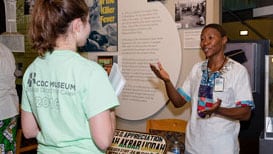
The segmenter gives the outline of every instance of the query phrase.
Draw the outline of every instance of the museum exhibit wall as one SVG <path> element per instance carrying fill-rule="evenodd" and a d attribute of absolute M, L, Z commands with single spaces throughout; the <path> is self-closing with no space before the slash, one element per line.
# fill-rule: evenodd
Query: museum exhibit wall
<path fill-rule="evenodd" d="M 174 21 L 175 11 L 175 3 L 183 0 L 162 0 L 162 2 L 147 2 L 147 0 L 118 0 L 118 36 L 118 52 L 117 52 L 119 66 L 122 66 L 124 71 L 126 66 L 129 65 L 130 56 L 134 58 L 135 61 L 144 59 L 146 64 L 148 64 L 150 59 L 153 64 L 160 60 L 162 63 L 172 76 L 172 80 L 177 86 L 181 86 L 187 75 L 195 63 L 204 59 L 203 55 L 196 40 L 198 40 L 202 27 L 196 28 L 187 27 L 185 28 L 177 28 L 177 25 Z M 146 106 L 145 102 L 142 102 L 138 101 L 140 107 L 138 108 L 126 111 L 126 105 L 124 109 L 125 99 L 131 99 L 132 103 L 135 103 L 131 96 L 124 96 L 124 93 L 120 95 L 121 106 L 117 110 L 117 128 L 120 129 L 140 131 L 144 132 L 146 127 L 146 120 L 149 119 L 175 118 L 187 120 L 190 114 L 190 103 L 181 108 L 175 108 L 168 100 L 164 91 L 164 87 L 159 80 L 156 81 L 148 79 L 150 80 L 144 82 L 154 83 L 159 86 L 153 94 L 153 98 L 144 98 L 145 101 L 151 100 L 152 104 Z M 37 52 L 32 50 L 27 35 L 27 29 L 30 18 L 25 9 L 24 0 L 17 0 L 16 7 L 17 31 L 25 36 L 25 52 L 14 53 L 17 65 L 19 66 L 21 71 L 24 71 L 37 55 Z M 147 15 L 154 18 L 153 20 L 147 19 L 151 22 L 152 21 L 154 25 L 150 26 L 155 31 L 147 32 L 144 36 L 139 35 L 129 34 L 130 28 L 128 29 L 120 27 L 122 25 L 126 27 L 126 24 L 124 18 L 132 18 L 125 13 L 134 13 L 134 11 L 140 15 Z M 150 39 L 150 43 L 157 43 L 154 47 L 158 48 L 160 51 L 152 52 L 149 56 L 129 54 L 125 51 L 129 48 L 126 44 L 130 39 L 133 40 L 135 36 L 139 37 L 138 40 L 144 41 L 146 36 Z M 221 3 L 217 0 L 206 0 L 206 23 L 220 23 L 220 9 Z M 150 78 L 152 73 L 149 70 L 149 65 L 144 65 L 145 73 L 149 74 L 146 78 Z M 82 55 L 92 60 L 92 53 L 83 52 Z M 19 86 L 23 80 L 20 76 L 16 81 Z M 135 85 L 134 81 L 127 80 L 127 85 Z M 158 15 L 162 20 L 158 21 L 155 15 Z M 129 73 L 134 73 L 128 68 Z M 151 41 L 153 39 L 158 39 L 158 41 Z M 143 11 L 147 13 L 140 12 L 136 9 Z M 126 87 L 125 92 L 130 88 Z M 193 42 L 189 41 L 191 39 L 195 40 Z M 169 47 L 168 44 L 174 44 Z M 154 89 L 151 85 L 150 89 Z M 147 109 L 147 113 L 143 111 Z M 134 90 L 130 93 L 133 94 Z M 122 72 L 126 74 L 127 72 Z"/>
<path fill-rule="evenodd" d="M 146 120 L 149 119 L 175 118 L 187 120 L 190 115 L 190 103 L 181 108 L 175 108 L 170 102 L 166 102 L 168 103 L 162 107 L 162 108 L 151 115 L 146 117 L 142 119 L 138 119 L 132 120 L 125 117 L 117 117 L 117 128 L 122 129 L 140 131 L 145 131 L 146 125 Z M 199 38 L 199 33 L 202 27 L 199 28 L 193 28 L 188 29 L 178 28 L 177 30 L 181 47 L 180 51 L 181 53 L 181 64 L 180 71 L 175 72 L 179 75 L 176 82 L 176 86 L 181 86 L 187 75 L 195 63 L 205 58 L 204 57 L 201 51 L 198 47 L 189 47 L 183 43 L 188 40 L 188 34 L 193 34 L 195 39 Z M 219 12 L 221 11 L 219 6 L 221 6 L 218 0 L 207 0 L 206 11 L 206 23 L 220 23 L 220 19 Z M 174 5 L 177 1 L 173 0 L 167 0 L 162 3 L 168 11 L 173 19 L 175 14 L 174 11 L 175 10 Z M 119 12 L 122 12 L 122 8 L 126 6 L 128 10 L 130 7 L 134 8 L 134 5 L 129 4 L 136 0 L 121 0 L 118 2 L 124 2 L 118 4 Z M 140 5 L 142 2 L 144 6 L 149 5 L 146 0 L 143 0 L 135 5 Z M 171 27 L 166 27 L 163 31 L 167 31 Z M 143 112 L 140 110 L 135 110 L 132 112 Z M 164 63 L 163 65 L 167 63 L 171 63 L 174 61 L 169 61 Z M 196 35 L 194 33 L 196 29 Z M 171 69 L 170 67 L 166 69 Z"/>

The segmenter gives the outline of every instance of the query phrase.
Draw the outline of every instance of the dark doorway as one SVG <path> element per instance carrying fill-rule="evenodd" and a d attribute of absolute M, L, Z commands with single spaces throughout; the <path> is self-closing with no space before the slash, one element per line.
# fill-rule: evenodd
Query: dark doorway
<path fill-rule="evenodd" d="M 6 31 L 6 22 L 5 19 L 6 21 L 5 13 L 5 9 L 4 0 L 0 0 L 0 34 Z"/>

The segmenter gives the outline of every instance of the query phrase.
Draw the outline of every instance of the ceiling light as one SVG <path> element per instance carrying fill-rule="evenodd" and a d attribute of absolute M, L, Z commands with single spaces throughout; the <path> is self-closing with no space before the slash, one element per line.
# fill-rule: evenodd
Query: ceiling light
<path fill-rule="evenodd" d="M 248 35 L 248 31 L 246 30 L 240 30 L 240 36 L 247 36 Z"/>

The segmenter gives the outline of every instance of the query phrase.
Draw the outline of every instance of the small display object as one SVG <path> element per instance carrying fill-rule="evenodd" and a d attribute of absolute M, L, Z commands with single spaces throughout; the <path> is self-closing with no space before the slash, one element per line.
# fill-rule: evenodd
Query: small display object
<path fill-rule="evenodd" d="M 98 56 L 98 60 L 97 58 L 98 65 L 99 64 L 107 71 L 108 75 L 109 75 L 110 72 L 113 65 L 113 56 Z"/>
<path fill-rule="evenodd" d="M 12 52 L 25 52 L 25 46 L 24 39 L 24 35 L 17 32 L 5 32 L 0 35 L 0 42 L 7 46 L 8 48 L 12 50 Z"/>
<path fill-rule="evenodd" d="M 265 126 L 264 135 L 264 139 L 269 140 L 267 139 L 273 140 L 273 55 L 266 55 L 265 68 Z"/>

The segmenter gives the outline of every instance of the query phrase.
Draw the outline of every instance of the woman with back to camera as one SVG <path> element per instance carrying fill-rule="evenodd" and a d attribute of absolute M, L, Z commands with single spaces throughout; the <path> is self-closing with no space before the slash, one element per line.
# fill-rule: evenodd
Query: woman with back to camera
<path fill-rule="evenodd" d="M 85 45 L 90 29 L 88 7 L 84 0 L 36 0 L 33 10 L 32 18 L 29 31 L 30 37 L 33 43 L 33 48 L 38 51 L 39 57 L 37 57 L 27 69 L 23 78 L 22 111 L 22 128 L 25 138 L 31 138 L 36 137 L 38 141 L 38 153 L 43 153 L 48 154 L 52 153 L 56 154 L 73 153 L 81 154 L 98 153 L 103 153 L 111 144 L 115 128 L 115 115 L 113 108 L 119 105 L 118 99 L 108 79 L 107 74 L 103 68 L 95 62 L 86 59 L 82 57 L 77 52 L 77 47 Z"/>
<path fill-rule="evenodd" d="M 240 120 L 248 120 L 251 115 L 251 111 L 254 107 L 248 73 L 245 67 L 233 60 L 225 57 L 224 52 L 225 46 L 228 40 L 226 33 L 220 25 L 216 24 L 209 24 L 204 27 L 200 35 L 201 40 L 200 45 L 207 59 L 194 65 L 190 73 L 184 82 L 181 88 L 176 89 L 171 82 L 169 76 L 160 63 L 158 63 L 158 68 L 154 65 L 150 65 L 152 70 L 156 75 L 156 76 L 164 81 L 167 93 L 171 101 L 175 107 L 181 107 L 187 102 L 191 102 L 191 116 L 188 122 L 186 134 L 185 151 L 186 154 L 239 154 L 239 149 L 238 136 L 240 128 Z"/>

